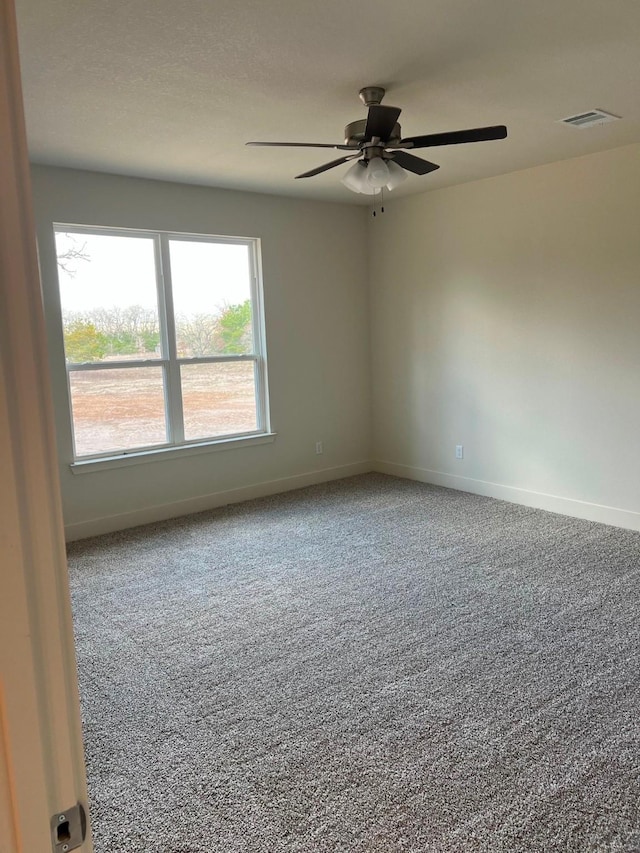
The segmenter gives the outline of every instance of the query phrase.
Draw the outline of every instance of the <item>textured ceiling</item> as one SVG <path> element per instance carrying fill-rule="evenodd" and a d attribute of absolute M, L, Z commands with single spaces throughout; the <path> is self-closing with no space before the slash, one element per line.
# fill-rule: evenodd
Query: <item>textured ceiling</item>
<path fill-rule="evenodd" d="M 423 150 L 422 155 L 442 165 L 440 170 L 424 177 L 412 176 L 394 194 L 403 195 L 477 179 L 640 141 L 640 3 L 636 0 L 538 0 L 530 3 L 507 0 L 330 0 L 320 3 L 303 0 L 120 0 L 16 0 L 29 144 L 33 161 L 132 175 L 320 199 L 368 203 L 367 197 L 352 194 L 339 183 L 346 165 L 313 178 L 295 181 L 292 176 L 340 156 L 332 150 L 245 148 L 246 140 L 342 142 L 344 125 L 366 115 L 356 93 L 364 85 L 379 84 L 388 88 L 384 104 L 400 106 L 403 136 L 506 123 L 508 140 Z M 555 123 L 558 119 L 596 107 L 623 116 L 623 121 L 580 130 Z"/>

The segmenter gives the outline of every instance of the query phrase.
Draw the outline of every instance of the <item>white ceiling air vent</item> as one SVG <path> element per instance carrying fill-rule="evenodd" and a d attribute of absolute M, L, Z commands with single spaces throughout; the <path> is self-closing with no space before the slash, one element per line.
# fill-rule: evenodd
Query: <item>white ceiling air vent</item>
<path fill-rule="evenodd" d="M 599 109 L 594 109 L 583 113 L 579 114 L 560 120 L 560 123 L 564 123 L 576 127 L 585 128 L 618 120 L 622 117 L 611 114 Z"/>

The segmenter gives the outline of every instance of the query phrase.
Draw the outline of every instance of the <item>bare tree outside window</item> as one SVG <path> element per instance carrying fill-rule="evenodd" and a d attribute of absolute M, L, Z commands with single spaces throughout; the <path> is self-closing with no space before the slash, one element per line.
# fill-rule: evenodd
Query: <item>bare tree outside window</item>
<path fill-rule="evenodd" d="M 79 240 L 75 235 L 68 233 L 64 233 L 64 238 L 67 244 L 64 249 L 60 249 L 60 241 L 58 241 L 57 263 L 59 268 L 72 278 L 76 276 L 77 272 L 77 261 L 91 261 L 90 256 L 86 249 L 86 241 L 81 244 Z"/>

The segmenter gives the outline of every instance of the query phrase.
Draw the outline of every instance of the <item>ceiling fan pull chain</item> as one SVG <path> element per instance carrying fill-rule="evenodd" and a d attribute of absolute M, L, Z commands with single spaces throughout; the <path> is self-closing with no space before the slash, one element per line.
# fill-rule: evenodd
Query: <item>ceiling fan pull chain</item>
<path fill-rule="evenodd" d="M 372 196 L 372 216 L 375 217 L 377 216 L 376 205 L 376 200 L 379 195 L 380 199 L 379 211 L 381 215 L 385 212 L 384 205 L 384 188 L 382 187 L 379 194 L 377 193 Z"/>

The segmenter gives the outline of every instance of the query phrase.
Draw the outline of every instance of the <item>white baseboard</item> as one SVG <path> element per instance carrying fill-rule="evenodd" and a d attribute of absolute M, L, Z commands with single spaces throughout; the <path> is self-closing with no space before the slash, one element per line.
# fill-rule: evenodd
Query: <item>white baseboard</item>
<path fill-rule="evenodd" d="M 385 461 L 376 461 L 373 466 L 375 471 L 499 499 L 565 515 L 603 523 L 622 528 L 640 531 L 640 513 L 624 509 L 541 493 L 521 488 Z"/>
<path fill-rule="evenodd" d="M 374 471 L 508 501 L 565 515 L 603 523 L 623 528 L 640 531 L 640 513 L 633 511 L 541 493 L 525 489 L 386 461 L 363 461 L 347 465 L 313 471 L 165 504 L 156 505 L 125 513 L 96 518 L 64 526 L 67 542 L 203 511 L 226 505 L 285 492 L 329 481 Z"/>
<path fill-rule="evenodd" d="M 372 462 L 363 461 L 347 465 L 307 472 L 289 477 L 272 480 L 230 490 L 222 491 L 170 503 L 145 507 L 139 510 L 91 519 L 86 521 L 65 525 L 65 537 L 68 542 L 203 511 L 226 505 L 285 492 L 321 483 L 369 472 L 373 470 Z"/>

